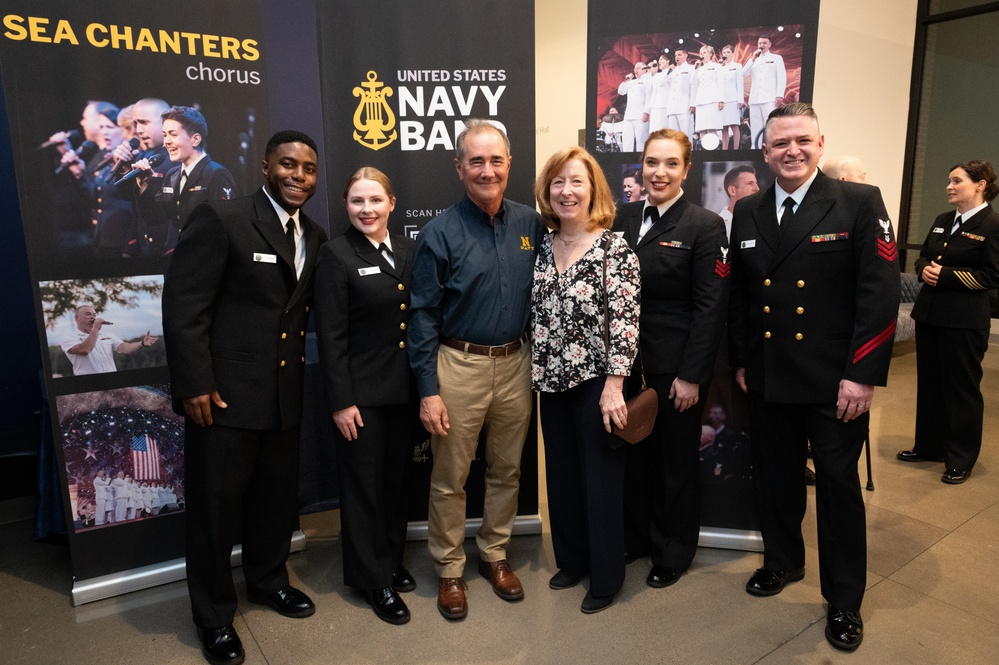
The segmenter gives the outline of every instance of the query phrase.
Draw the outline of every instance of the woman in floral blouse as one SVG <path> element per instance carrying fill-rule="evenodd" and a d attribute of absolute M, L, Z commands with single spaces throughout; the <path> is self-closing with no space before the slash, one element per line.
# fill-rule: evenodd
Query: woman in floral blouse
<path fill-rule="evenodd" d="M 611 448 L 606 441 L 612 425 L 622 427 L 628 420 L 622 387 L 637 353 L 640 283 L 638 258 L 623 239 L 611 232 L 616 207 L 609 186 L 593 156 L 577 146 L 557 152 L 548 161 L 534 187 L 542 216 L 552 232 L 544 237 L 536 262 L 532 300 L 533 330 L 532 384 L 540 394 L 541 422 L 544 437 L 552 534 L 558 572 L 550 581 L 551 589 L 573 588 L 587 572 L 590 576 L 590 588 L 580 608 L 585 613 L 595 613 L 610 606 L 625 577 L 623 510 L 624 450 Z M 605 349 L 604 291 L 607 295 L 610 349 Z"/>

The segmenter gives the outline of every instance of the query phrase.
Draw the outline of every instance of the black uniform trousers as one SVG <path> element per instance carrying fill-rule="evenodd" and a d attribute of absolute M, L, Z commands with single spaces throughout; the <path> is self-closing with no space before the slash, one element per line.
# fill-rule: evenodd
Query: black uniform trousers
<path fill-rule="evenodd" d="M 186 561 L 189 591 L 195 624 L 202 628 L 216 628 L 232 623 L 237 605 L 230 560 L 233 544 L 242 542 L 242 560 L 248 595 L 266 596 L 288 585 L 286 562 L 289 553 L 291 536 L 297 522 L 300 426 L 284 430 L 252 430 L 214 425 L 204 428 L 185 418 Z"/>
<path fill-rule="evenodd" d="M 600 376 L 586 381 L 566 391 L 557 393 L 540 392 L 540 418 L 544 438 L 547 488 L 553 547 L 558 568 L 575 573 L 590 572 L 590 594 L 599 597 L 611 596 L 619 591 L 625 579 L 623 509 L 623 494 L 625 451 L 622 447 L 614 449 L 608 446 L 599 404 L 606 377 Z"/>
<path fill-rule="evenodd" d="M 646 385 L 657 390 L 659 409 L 653 431 L 646 440 L 629 447 L 627 453 L 625 493 L 625 550 L 634 556 L 649 553 L 653 565 L 684 570 L 688 568 L 696 553 L 700 524 L 700 470 L 699 449 L 705 390 L 701 389 L 698 403 L 685 411 L 679 412 L 668 395 L 676 374 L 656 375 L 646 374 Z"/>
<path fill-rule="evenodd" d="M 749 392 L 749 404 L 753 438 L 752 451 L 761 529 L 764 542 L 764 568 L 771 570 L 789 570 L 805 567 L 805 551 L 801 528 L 806 508 L 807 492 L 803 472 L 809 442 L 811 447 L 816 476 L 816 513 L 821 591 L 831 606 L 848 611 L 860 611 L 866 583 L 866 519 L 857 466 L 869 426 L 869 412 L 846 423 L 836 418 L 836 404 L 783 404 L 767 402 L 757 393 Z"/>
<path fill-rule="evenodd" d="M 402 566 L 407 525 L 406 480 L 412 457 L 413 412 L 407 405 L 358 407 L 364 426 L 358 428 L 358 439 L 349 442 L 337 431 L 337 458 L 339 467 L 344 583 L 352 588 L 367 591 L 391 587 L 392 570 Z"/>
<path fill-rule="evenodd" d="M 969 471 L 974 467 L 981 449 L 983 425 L 984 401 L 980 387 L 983 376 L 982 362 L 988 347 L 989 329 L 947 328 L 916 322 L 917 374 L 917 411 L 914 446 L 913 450 L 922 455 L 944 458 L 946 468 Z"/>

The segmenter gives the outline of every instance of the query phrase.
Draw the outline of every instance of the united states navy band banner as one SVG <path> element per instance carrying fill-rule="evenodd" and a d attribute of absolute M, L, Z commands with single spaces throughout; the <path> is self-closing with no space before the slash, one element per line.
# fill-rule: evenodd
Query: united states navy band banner
<path fill-rule="evenodd" d="M 819 0 L 774 0 L 748 3 L 731 0 L 706 0 L 694 3 L 672 0 L 656 3 L 628 1 L 614 3 L 589 1 L 586 145 L 594 152 L 621 204 L 645 198 L 642 180 L 641 151 L 649 132 L 668 127 L 686 132 L 693 143 L 692 165 L 683 187 L 685 197 L 722 216 L 729 231 L 735 200 L 772 184 L 773 178 L 759 150 L 766 116 L 776 103 L 810 102 L 812 97 Z M 732 379 L 726 344 L 723 340 L 705 404 L 701 439 L 702 517 L 701 544 L 760 549 L 754 505 L 746 399 Z"/>
<path fill-rule="evenodd" d="M 341 194 L 348 177 L 362 165 L 374 166 L 389 175 L 398 201 L 389 219 L 390 231 L 414 238 L 431 218 L 461 200 L 464 191 L 454 166 L 454 143 L 468 118 L 483 118 L 502 126 L 509 135 L 513 157 L 506 197 L 532 206 L 535 157 L 534 1 L 516 0 L 498 3 L 475 3 L 453 0 L 430 3 L 402 3 L 389 0 L 372 0 L 362 3 L 339 0 L 319 3 L 322 44 L 323 100 L 333 235 L 349 225 Z M 410 520 L 426 520 L 431 460 L 429 438 L 421 425 L 415 425 L 418 436 L 414 444 Z M 532 423 L 522 461 L 518 524 L 527 529 L 538 511 L 536 426 Z M 466 489 L 468 518 L 482 516 L 484 454 L 480 443 Z"/>
<path fill-rule="evenodd" d="M 140 3 L 111 0 L 102 2 L 6 0 L 0 31 L 0 58 L 18 186 L 44 364 L 76 590 L 81 582 L 178 559 L 184 555 L 184 507 L 183 420 L 171 410 L 160 304 L 164 278 L 180 225 L 179 187 L 196 193 L 198 199 L 226 199 L 247 194 L 262 186 L 260 166 L 267 137 L 276 129 L 296 128 L 322 139 L 314 0 Z M 174 106 L 191 107 L 204 118 L 200 146 L 186 133 L 171 132 L 161 114 Z M 153 175 L 143 186 L 113 149 L 124 143 L 152 165 Z M 208 153 L 183 186 L 177 182 L 180 166 L 197 148 Z M 97 318 L 103 321 L 95 347 L 85 354 L 67 352 L 85 341 Z M 324 189 L 306 209 L 313 218 L 328 226 Z"/>

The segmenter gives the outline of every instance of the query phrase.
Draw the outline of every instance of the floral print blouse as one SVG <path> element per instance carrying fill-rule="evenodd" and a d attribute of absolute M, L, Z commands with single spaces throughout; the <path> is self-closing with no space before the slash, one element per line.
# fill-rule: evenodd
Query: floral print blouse
<path fill-rule="evenodd" d="M 587 251 L 561 274 L 556 270 L 553 252 L 553 232 L 544 236 L 535 264 L 532 303 L 533 350 L 532 357 L 532 387 L 537 392 L 563 392 L 593 377 L 612 375 L 629 375 L 637 351 L 640 308 L 640 271 L 638 258 L 624 239 L 606 229 Z M 610 237 L 606 277 L 610 323 L 610 358 L 604 347 L 604 318 L 602 274 L 605 247 Z"/>

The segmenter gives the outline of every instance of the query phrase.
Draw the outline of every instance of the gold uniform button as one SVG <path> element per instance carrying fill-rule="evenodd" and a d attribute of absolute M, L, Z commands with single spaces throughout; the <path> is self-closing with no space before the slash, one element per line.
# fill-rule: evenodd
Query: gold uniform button
<path fill-rule="evenodd" d="M 300 337 L 304 337 L 305 333 L 305 331 L 303 330 L 301 331 L 300 332 Z"/>
<path fill-rule="evenodd" d="M 309 312 L 309 307 L 307 306 L 303 309 L 305 309 L 305 312 Z"/>
<path fill-rule="evenodd" d="M 767 331 L 764 334 L 764 338 L 766 339 L 770 339 L 772 335 L 771 336 L 771 332 Z"/>
<path fill-rule="evenodd" d="M 287 338 L 287 333 L 282 333 L 281 335 L 281 339 L 283 340 Z"/>
<path fill-rule="evenodd" d="M 301 357 L 301 363 L 303 363 L 304 364 L 306 359 L 304 358 L 306 357 Z"/>
<path fill-rule="evenodd" d="M 942 259 L 942 255 L 941 255 L 937 257 L 937 260 L 941 260 Z"/>
<path fill-rule="evenodd" d="M 799 333 L 798 332 L 795 336 L 795 338 L 797 341 L 801 341 L 803 338 L 803 334 Z"/>
<path fill-rule="evenodd" d="M 401 311 L 403 311 L 407 309 L 407 305 L 405 303 L 401 303 L 399 308 L 400 308 Z"/>
<path fill-rule="evenodd" d="M 804 313 L 804 309 L 803 307 L 799 307 L 796 309 L 796 313 L 800 315 L 801 315 Z"/>
<path fill-rule="evenodd" d="M 763 281 L 764 286 L 769 287 L 771 284 L 771 280 L 768 278 Z"/>
<path fill-rule="evenodd" d="M 945 243 L 944 241 L 943 246 L 945 249 L 948 245 L 948 243 L 946 242 Z"/>
<path fill-rule="evenodd" d="M 399 291 L 401 291 L 405 290 L 405 286 L 401 283 L 399 283 L 397 287 Z"/>
<path fill-rule="evenodd" d="M 405 330 L 407 326 L 406 327 L 406 323 L 400 323 L 400 330 Z"/>
<path fill-rule="evenodd" d="M 280 363 L 280 366 L 283 367 L 286 365 L 286 361 L 282 360 Z"/>
<path fill-rule="evenodd" d="M 400 341 L 399 343 L 399 347 L 400 349 L 404 349 L 406 346 L 405 341 Z"/>
<path fill-rule="evenodd" d="M 804 288 L 805 284 L 804 280 L 798 280 L 796 284 L 798 288 Z"/>
<path fill-rule="evenodd" d="M 770 307 L 768 306 L 764 306 L 763 309 L 764 313 L 770 313 Z"/>

